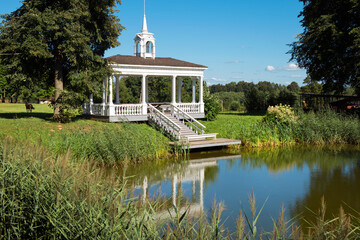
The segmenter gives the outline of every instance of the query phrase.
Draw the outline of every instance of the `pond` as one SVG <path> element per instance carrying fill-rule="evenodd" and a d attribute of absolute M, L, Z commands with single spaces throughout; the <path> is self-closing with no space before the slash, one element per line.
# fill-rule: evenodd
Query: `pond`
<path fill-rule="evenodd" d="M 271 231 L 273 224 L 273 220 L 278 218 L 282 205 L 285 207 L 285 215 L 288 220 L 295 217 L 303 216 L 308 220 L 312 220 L 314 216 L 310 210 L 317 212 L 320 206 L 322 196 L 324 196 L 327 206 L 327 215 L 331 217 L 338 214 L 340 206 L 344 207 L 345 211 L 360 211 L 360 148 L 348 146 L 325 148 L 301 146 L 270 149 L 243 150 L 235 152 L 227 150 L 191 153 L 188 160 L 179 162 L 162 161 L 157 164 L 150 164 L 127 170 L 127 175 L 133 175 L 130 181 L 134 195 L 139 197 L 143 201 L 150 199 L 161 197 L 169 202 L 169 207 L 173 204 L 181 208 L 189 206 L 193 215 L 198 215 L 201 208 L 207 212 L 214 206 L 215 198 L 217 203 L 222 202 L 226 208 L 222 216 L 225 225 L 230 231 L 234 231 L 236 227 L 236 220 L 241 209 L 250 217 L 249 197 L 253 190 L 256 197 L 257 208 L 259 211 L 264 203 L 264 208 L 260 216 L 258 227 L 265 231 Z M 308 227 L 302 219 L 297 222 L 304 228 Z"/>

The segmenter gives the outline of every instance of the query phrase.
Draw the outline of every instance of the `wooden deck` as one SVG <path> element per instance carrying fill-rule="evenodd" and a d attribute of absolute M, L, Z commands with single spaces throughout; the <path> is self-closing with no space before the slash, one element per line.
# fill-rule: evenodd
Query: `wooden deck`
<path fill-rule="evenodd" d="M 188 143 L 184 142 L 169 142 L 170 146 L 175 146 L 176 144 L 181 145 L 182 145 L 182 149 L 190 149 L 209 148 L 220 147 L 234 145 L 240 145 L 242 142 L 240 140 L 228 139 L 223 138 L 220 138 L 216 139 L 209 139 L 196 141 L 192 141 Z"/>

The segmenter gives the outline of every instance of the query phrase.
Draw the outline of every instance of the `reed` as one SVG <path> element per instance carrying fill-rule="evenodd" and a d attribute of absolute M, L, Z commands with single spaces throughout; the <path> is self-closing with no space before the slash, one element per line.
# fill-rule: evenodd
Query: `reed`
<path fill-rule="evenodd" d="M 37 118 L 17 119 L 0 119 L 0 136 L 3 138 L 10 137 L 16 141 L 29 143 L 39 145 L 47 148 L 50 152 L 56 156 L 70 152 L 73 160 L 91 159 L 101 164 L 122 164 L 129 163 L 133 164 L 147 160 L 153 160 L 169 156 L 168 139 L 154 129 L 145 124 L 134 124 L 126 123 L 118 124 L 102 123 L 91 121 L 80 120 L 67 124 L 59 124 Z"/>
<path fill-rule="evenodd" d="M 221 215 L 225 207 L 221 204 L 215 204 L 207 217 L 203 212 L 197 219 L 189 215 L 189 209 L 181 213 L 178 208 L 173 207 L 175 214 L 168 218 L 160 220 L 156 213 L 163 208 L 163 204 L 158 200 L 139 205 L 136 199 L 129 198 L 126 185 L 127 179 L 112 173 L 108 173 L 88 160 L 79 161 L 75 164 L 70 153 L 55 157 L 47 148 L 30 144 L 24 145 L 9 138 L 0 141 L 0 239 L 140 239 L 360 239 L 360 218 L 358 212 L 352 215 L 348 214 L 341 208 L 338 216 L 329 219 L 325 217 L 326 205 L 323 199 L 321 208 L 318 212 L 314 212 L 315 220 L 307 220 L 311 230 L 307 231 L 297 225 L 297 219 L 285 220 L 285 209 L 282 209 L 272 231 L 268 232 L 259 231 L 260 227 L 258 219 L 266 203 L 257 211 L 254 192 L 250 195 L 249 200 L 251 212 L 248 216 L 244 210 L 240 213 L 237 223 L 237 228 L 235 232 L 230 232 L 223 227 L 223 221 Z"/>
<path fill-rule="evenodd" d="M 262 147 L 284 145 L 292 145 L 298 143 L 317 145 L 353 144 L 360 145 L 360 122 L 358 117 L 339 114 L 330 110 L 326 110 L 321 112 L 305 114 L 306 113 L 299 113 L 298 119 L 290 122 L 280 122 L 264 121 L 262 117 L 256 116 L 230 115 L 219 115 L 217 120 L 213 122 L 203 122 L 207 127 L 207 132 L 217 132 L 219 137 L 238 139 L 242 141 L 245 147 Z"/>

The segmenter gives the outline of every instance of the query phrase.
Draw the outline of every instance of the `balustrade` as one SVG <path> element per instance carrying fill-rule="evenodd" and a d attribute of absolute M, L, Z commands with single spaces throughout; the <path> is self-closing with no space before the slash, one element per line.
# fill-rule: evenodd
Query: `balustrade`
<path fill-rule="evenodd" d="M 102 112 L 103 114 L 103 109 L 104 105 L 102 104 L 91 104 L 90 107 L 90 113 L 93 115 L 103 115 Z"/>
<path fill-rule="evenodd" d="M 141 104 L 128 104 L 124 105 L 114 105 L 115 109 L 115 115 L 142 115 L 142 111 L 143 105 Z"/>
<path fill-rule="evenodd" d="M 198 103 L 178 103 L 176 104 L 178 108 L 182 110 L 183 112 L 188 113 L 200 113 L 200 104 Z"/>

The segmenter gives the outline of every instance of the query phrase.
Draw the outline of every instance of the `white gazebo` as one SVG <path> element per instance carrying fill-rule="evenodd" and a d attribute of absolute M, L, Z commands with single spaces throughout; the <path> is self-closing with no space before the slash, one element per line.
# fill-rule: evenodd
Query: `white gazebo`
<path fill-rule="evenodd" d="M 112 56 L 107 58 L 113 70 L 113 74 L 108 80 L 104 80 L 103 87 L 103 94 L 102 103 L 94 103 L 92 94 L 90 97 L 90 102 L 84 105 L 84 113 L 92 116 L 104 118 L 111 122 L 130 121 L 148 121 L 151 116 L 149 114 L 154 107 L 148 100 L 148 77 L 170 77 L 172 80 L 171 103 L 165 103 L 157 109 L 174 110 L 184 113 L 189 117 L 194 118 L 204 118 L 203 83 L 204 72 L 208 67 L 200 65 L 171 58 L 164 58 L 156 57 L 155 52 L 155 39 L 152 33 L 149 33 L 147 27 L 146 16 L 144 15 L 142 31 L 136 35 L 135 39 L 134 56 L 118 55 Z M 134 104 L 124 104 L 119 101 L 119 84 L 122 76 L 136 76 L 142 78 L 140 103 Z M 184 103 L 181 97 L 182 77 L 192 77 L 192 102 Z M 196 103 L 196 92 L 199 91 L 199 101 Z M 113 84 L 115 84 L 115 96 L 113 96 Z M 198 85 L 200 89 L 196 89 L 196 81 L 199 81 Z M 159 107 L 159 102 L 156 106 Z"/>

